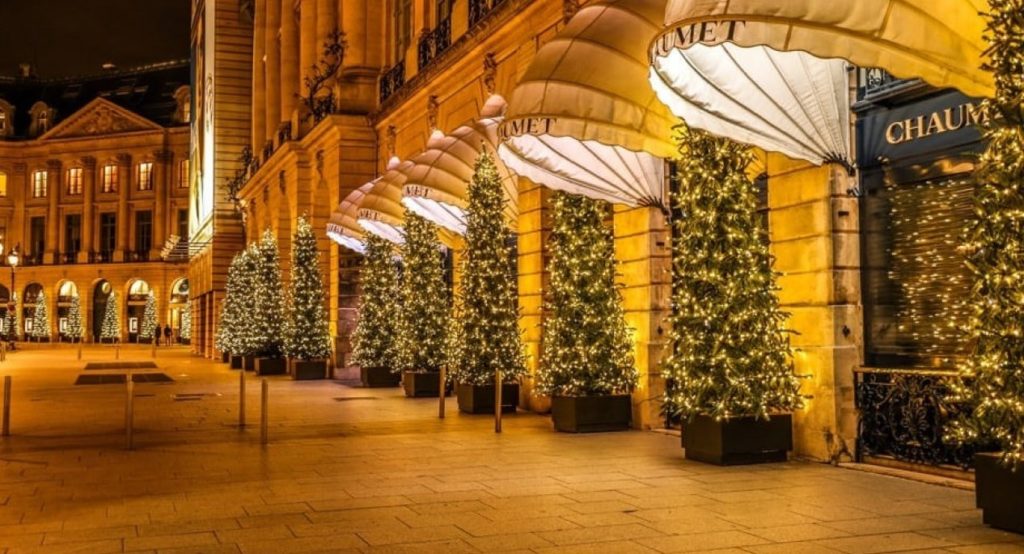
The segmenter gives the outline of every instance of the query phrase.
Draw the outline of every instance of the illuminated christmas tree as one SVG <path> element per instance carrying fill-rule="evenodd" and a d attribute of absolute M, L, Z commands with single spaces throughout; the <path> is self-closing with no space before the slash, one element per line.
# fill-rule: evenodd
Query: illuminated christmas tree
<path fill-rule="evenodd" d="M 361 277 L 362 294 L 357 325 L 353 335 L 353 363 L 365 368 L 387 368 L 393 370 L 397 367 L 398 342 L 397 337 L 397 317 L 399 308 L 397 304 L 397 274 L 392 243 L 381 237 L 368 233 Z"/>
<path fill-rule="evenodd" d="M 12 292 L 12 301 L 13 309 L 9 309 L 6 315 L 6 327 L 10 341 L 15 341 L 18 339 L 20 332 L 18 311 L 20 307 L 18 303 L 18 297 L 16 292 Z"/>
<path fill-rule="evenodd" d="M 160 335 L 157 326 L 157 314 L 155 297 L 151 291 L 147 296 L 144 308 L 143 316 L 140 328 L 139 335 L 140 339 L 153 339 L 154 334 Z"/>
<path fill-rule="evenodd" d="M 780 310 L 771 256 L 759 233 L 754 185 L 745 172 L 753 157 L 747 147 L 685 126 L 678 131 L 680 154 L 676 191 L 673 195 L 674 212 L 681 215 L 673 221 L 673 314 L 670 318 L 670 341 L 672 353 L 664 364 L 663 374 L 673 382 L 666 394 L 666 404 L 686 419 L 700 414 L 717 420 L 746 415 L 766 420 L 772 413 L 792 411 L 802 406 L 798 380 L 793 371 L 788 333 L 783 327 L 787 315 Z"/>
<path fill-rule="evenodd" d="M 293 240 L 291 252 L 291 278 L 288 296 L 289 300 L 288 319 L 285 328 L 285 352 L 288 357 L 301 360 L 327 359 L 331 353 L 331 342 L 325 305 L 325 291 L 320 268 L 320 255 L 314 230 L 305 217 L 299 217 L 297 227 Z"/>
<path fill-rule="evenodd" d="M 987 36 L 990 42 L 989 65 L 995 76 L 995 96 L 984 104 L 987 117 L 984 133 L 988 145 L 976 172 L 975 217 L 969 226 L 962 249 L 974 281 L 970 301 L 971 311 L 968 324 L 973 349 L 962 369 L 963 380 L 954 384 L 954 399 L 973 407 L 971 416 L 954 422 L 948 432 L 950 438 L 959 442 L 994 440 L 1002 447 L 1002 463 L 1018 469 L 1024 460 L 1024 321 L 1021 308 L 1024 303 L 1024 143 L 1024 47 L 1024 3 L 1020 0 L 989 0 L 990 11 Z"/>
<path fill-rule="evenodd" d="M 31 335 L 38 340 L 50 337 L 50 327 L 48 315 L 48 310 L 44 293 L 40 291 L 36 299 L 36 306 L 33 315 Z"/>
<path fill-rule="evenodd" d="M 515 284 L 517 277 L 509 244 L 510 232 L 506 226 L 504 216 L 505 199 L 497 169 L 490 155 L 483 151 L 476 162 L 474 175 L 468 189 L 466 246 L 462 262 L 462 289 L 460 301 L 460 339 L 453 353 L 455 359 L 451 361 L 452 370 L 456 381 L 468 385 L 489 385 L 494 383 L 496 371 L 502 371 L 503 382 L 516 382 L 525 371 L 525 360 L 518 323 L 519 316 Z"/>
<path fill-rule="evenodd" d="M 438 237 L 438 227 L 407 209 L 405 217 L 405 241 L 401 248 L 403 264 L 401 291 L 401 306 L 398 321 L 398 368 L 413 371 L 439 371 L 445 360 L 445 341 L 448 330 L 449 294 L 444 279 L 444 271 L 441 247 Z"/>
<path fill-rule="evenodd" d="M 277 241 L 270 230 L 266 230 L 261 237 L 250 249 L 250 259 L 252 263 L 251 285 L 248 289 L 250 301 L 245 305 L 247 314 L 245 327 L 251 343 L 248 350 L 253 355 L 263 357 L 276 357 L 281 355 L 283 347 L 283 330 L 284 320 L 282 296 L 283 291 Z"/>
<path fill-rule="evenodd" d="M 80 298 L 76 295 L 71 297 L 70 306 L 68 310 L 66 327 L 65 331 L 65 335 L 74 342 L 80 341 L 82 339 L 84 332 L 82 325 L 80 302 Z"/>
<path fill-rule="evenodd" d="M 245 344 L 242 337 L 243 329 L 243 321 L 246 315 L 245 305 L 249 300 L 248 286 L 249 282 L 249 277 L 246 272 L 249 265 L 248 258 L 248 250 L 243 250 L 234 257 L 229 267 L 224 298 L 215 336 L 215 348 L 220 351 L 229 353 L 233 355 L 240 355 L 244 352 Z"/>
<path fill-rule="evenodd" d="M 120 311 L 118 297 L 116 292 L 112 292 L 108 296 L 101 327 L 101 341 L 119 342 L 121 331 L 121 326 Z"/>
<path fill-rule="evenodd" d="M 579 396 L 621 394 L 629 393 L 639 377 L 633 363 L 632 349 L 615 275 L 616 264 L 612 231 L 604 222 L 607 204 L 581 196 L 558 193 L 553 198 L 554 223 L 550 238 L 550 283 L 545 304 L 542 350 L 536 385 L 539 393 L 555 396 Z"/>
<path fill-rule="evenodd" d="M 180 339 L 185 340 L 191 340 L 191 302 L 190 301 L 186 301 L 185 305 L 181 312 L 179 335 Z"/>

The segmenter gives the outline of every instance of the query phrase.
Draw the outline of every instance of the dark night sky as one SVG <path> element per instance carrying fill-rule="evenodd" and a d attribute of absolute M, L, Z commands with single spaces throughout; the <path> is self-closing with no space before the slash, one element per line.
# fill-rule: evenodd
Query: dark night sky
<path fill-rule="evenodd" d="M 122 69 L 159 61 L 189 58 L 190 14 L 191 0 L 0 0 L 0 75 L 15 75 L 21 62 L 32 63 L 39 77 L 53 77 L 97 73 L 102 63 L 110 60 Z"/>

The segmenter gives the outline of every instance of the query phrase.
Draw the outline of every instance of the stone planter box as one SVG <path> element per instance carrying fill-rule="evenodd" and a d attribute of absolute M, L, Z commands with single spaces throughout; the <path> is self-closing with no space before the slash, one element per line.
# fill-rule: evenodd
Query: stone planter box
<path fill-rule="evenodd" d="M 243 356 L 230 355 L 230 369 L 243 369 Z"/>
<path fill-rule="evenodd" d="M 975 466 L 976 505 L 982 512 L 984 523 L 998 529 L 1024 534 L 1024 471 L 1019 470 L 1015 472 L 999 463 L 999 453 L 977 453 L 974 458 Z"/>
<path fill-rule="evenodd" d="M 440 373 L 424 371 L 420 372 L 408 371 L 402 372 L 402 384 L 406 396 L 412 398 L 439 397 L 440 391 Z M 450 394 L 450 386 L 445 395 Z"/>
<path fill-rule="evenodd" d="M 287 366 L 285 358 L 257 357 L 255 365 L 255 371 L 257 375 L 281 375 L 287 373 Z"/>
<path fill-rule="evenodd" d="M 578 397 L 556 396 L 552 397 L 551 414 L 555 429 L 562 432 L 580 433 L 622 431 L 630 429 L 632 410 L 631 397 L 627 395 L 603 395 Z"/>
<path fill-rule="evenodd" d="M 736 465 L 778 462 L 785 462 L 792 447 L 792 419 L 790 414 L 772 415 L 770 421 L 757 420 L 752 417 L 738 417 L 725 421 L 715 421 L 713 418 L 701 415 L 683 423 L 682 436 L 682 444 L 685 451 L 685 458 L 718 465 Z"/>
<path fill-rule="evenodd" d="M 401 374 L 392 372 L 389 368 L 381 367 L 360 367 L 360 378 L 363 386 L 377 388 L 399 386 L 401 379 Z"/>
<path fill-rule="evenodd" d="M 225 353 L 221 353 L 221 355 L 220 359 L 221 363 L 230 363 L 231 356 L 228 353 L 224 352 Z"/>
<path fill-rule="evenodd" d="M 243 369 L 247 371 L 255 371 L 255 366 L 256 356 L 242 356 L 243 364 Z"/>
<path fill-rule="evenodd" d="M 457 384 L 456 389 L 458 404 L 460 412 L 472 414 L 493 414 L 495 410 L 495 385 L 479 385 Z M 512 413 L 516 411 L 519 398 L 519 383 L 504 383 L 502 387 L 502 413 Z"/>
<path fill-rule="evenodd" d="M 289 362 L 289 373 L 293 380 L 314 380 L 325 379 L 327 368 L 327 360 L 303 360 L 291 359 Z"/>

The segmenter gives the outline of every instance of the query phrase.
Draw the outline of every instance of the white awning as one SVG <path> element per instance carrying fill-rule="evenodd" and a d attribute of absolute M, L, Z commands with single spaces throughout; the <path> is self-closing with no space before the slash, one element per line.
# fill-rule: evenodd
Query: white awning
<path fill-rule="evenodd" d="M 365 243 L 363 239 L 363 230 L 357 222 L 357 214 L 358 208 L 364 197 L 373 187 L 373 181 L 363 185 L 349 193 L 346 197 L 332 213 L 327 225 L 327 236 L 342 246 L 361 254 L 365 252 Z"/>
<path fill-rule="evenodd" d="M 402 196 L 402 187 L 406 181 L 405 172 L 412 166 L 411 162 L 406 161 L 395 164 L 382 176 L 371 182 L 372 187 L 360 204 L 356 214 L 357 224 L 366 231 L 398 244 L 404 243 L 404 232 L 402 228 L 404 216 L 404 208 L 401 202 Z"/>
<path fill-rule="evenodd" d="M 844 60 L 861 67 L 879 67 L 900 78 L 919 78 L 939 88 L 954 87 L 969 95 L 990 95 L 993 77 L 983 69 L 986 0 L 687 0 L 667 0 L 664 29 L 650 45 L 651 81 L 660 98 L 692 126 L 740 141 L 816 163 L 849 160 L 849 95 Z"/>
<path fill-rule="evenodd" d="M 439 135 L 431 138 L 425 151 L 411 160 L 412 165 L 405 173 L 407 179 L 403 188 L 403 204 L 412 211 L 453 232 L 461 235 L 465 234 L 465 212 L 468 186 L 472 178 L 476 161 L 482 151 L 486 150 L 493 155 L 506 193 L 506 217 L 514 230 L 518 219 L 518 192 L 517 179 L 496 156 L 497 132 L 506 104 L 504 99 L 496 95 L 486 101 L 480 118 L 456 129 L 448 135 Z"/>
<path fill-rule="evenodd" d="M 505 120 L 499 125 L 499 155 L 511 171 L 548 187 L 628 205 L 664 205 L 664 159 L 677 155 L 672 139 L 672 127 L 678 122 L 648 85 L 648 45 L 662 29 L 665 0 L 597 0 L 585 4 L 557 35 L 541 47 L 512 94 Z"/>

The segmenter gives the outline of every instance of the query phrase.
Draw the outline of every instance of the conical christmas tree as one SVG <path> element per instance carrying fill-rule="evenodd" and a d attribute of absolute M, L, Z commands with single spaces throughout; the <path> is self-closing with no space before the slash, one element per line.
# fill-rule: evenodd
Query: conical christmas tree
<path fill-rule="evenodd" d="M 50 338 L 50 327 L 48 315 L 48 310 L 45 296 L 43 291 L 40 291 L 36 300 L 36 307 L 33 314 L 32 327 L 32 336 L 39 340 Z"/>
<path fill-rule="evenodd" d="M 229 267 L 226 285 L 225 297 L 223 301 L 215 337 L 215 349 L 234 355 L 243 355 L 247 346 L 246 340 L 243 335 L 245 331 L 246 305 L 250 300 L 249 286 L 250 278 L 248 271 L 251 265 L 249 261 L 249 249 L 236 254 Z"/>
<path fill-rule="evenodd" d="M 283 330 L 284 320 L 282 296 L 283 291 L 277 241 L 271 230 L 266 230 L 251 250 L 251 254 L 255 270 L 252 280 L 249 325 L 253 343 L 252 350 L 254 355 L 264 357 L 278 357 L 283 353 Z"/>
<path fill-rule="evenodd" d="M 147 295 L 139 335 L 140 339 L 153 339 L 154 333 L 159 334 L 157 327 L 156 300 L 152 292 Z"/>
<path fill-rule="evenodd" d="M 396 318 L 399 310 L 396 302 L 397 288 L 397 274 L 392 244 L 385 239 L 369 233 L 366 239 L 365 259 L 361 274 L 362 295 L 357 324 L 353 336 L 353 362 L 364 368 L 385 368 L 393 370 L 397 367 L 397 331 Z"/>
<path fill-rule="evenodd" d="M 515 382 L 525 371 L 525 360 L 518 324 L 519 316 L 515 285 L 516 275 L 512 260 L 512 251 L 508 243 L 511 234 L 506 227 L 503 213 L 505 200 L 496 166 L 488 153 L 482 152 L 476 163 L 474 175 L 468 190 L 466 246 L 463 258 L 460 329 L 461 340 L 456 346 L 451 366 L 457 382 L 473 385 L 489 385 L 494 383 L 496 371 L 501 371 L 503 382 Z"/>
<path fill-rule="evenodd" d="M 398 321 L 398 368 L 413 371 L 438 371 L 445 362 L 445 340 L 448 332 L 449 294 L 444 278 L 444 268 L 437 226 L 407 209 L 405 217 L 405 241 L 401 249 L 404 264 L 401 287 L 401 305 Z"/>
<path fill-rule="evenodd" d="M 187 341 L 191 339 L 191 301 L 188 300 L 181 312 L 179 331 L 179 338 Z"/>
<path fill-rule="evenodd" d="M 67 315 L 67 321 L 65 335 L 73 342 L 77 342 L 82 339 L 84 332 L 82 325 L 80 302 L 80 298 L 77 296 L 72 296 L 70 306 Z"/>
<path fill-rule="evenodd" d="M 698 130 L 681 127 L 677 138 L 681 149 L 676 191 L 673 195 L 675 213 L 683 214 L 673 222 L 673 314 L 670 318 L 671 355 L 664 364 L 663 374 L 673 382 L 666 394 L 666 405 L 687 419 L 700 414 L 720 420 L 744 415 L 766 420 L 773 413 L 792 411 L 802 406 L 798 378 L 794 375 L 788 333 L 782 328 L 787 315 L 779 309 L 771 255 L 759 235 L 754 184 L 744 173 L 752 158 L 749 148 Z"/>
<path fill-rule="evenodd" d="M 108 295 L 101 328 L 101 340 L 107 342 L 116 342 L 120 341 L 121 327 L 120 310 L 117 292 L 113 292 Z"/>
<path fill-rule="evenodd" d="M 325 292 L 320 267 L 320 257 L 315 234 L 312 227 L 304 216 L 298 219 L 296 233 L 293 238 L 291 256 L 291 278 L 288 296 L 289 304 L 285 346 L 287 357 L 302 360 L 313 360 L 329 358 L 331 352 L 331 341 L 325 307 Z"/>
<path fill-rule="evenodd" d="M 543 347 L 536 384 L 539 393 L 554 396 L 577 396 L 621 394 L 630 392 L 638 377 L 633 361 L 632 349 L 618 288 L 615 282 L 615 261 L 613 237 L 610 228 L 603 223 L 607 203 L 579 196 L 560 193 L 554 196 L 554 224 L 550 238 L 550 283 L 548 290 L 543 331 Z"/>
<path fill-rule="evenodd" d="M 986 101 L 985 111 L 989 119 L 983 131 L 988 145 L 976 173 L 975 218 L 969 227 L 963 249 L 974 280 L 969 327 L 973 349 L 962 371 L 962 380 L 954 385 L 954 400 L 973 407 L 971 416 L 954 422 L 948 433 L 954 441 L 965 443 L 994 439 L 1002 449 L 1002 463 L 1019 470 L 1024 461 L 1024 320 L 1020 311 L 1024 294 L 1024 139 L 1024 79 L 1024 51 L 1020 42 L 1024 33 L 1024 8 L 1020 0 L 989 0 L 990 11 L 988 28 L 990 65 L 995 77 L 995 97 Z"/>

